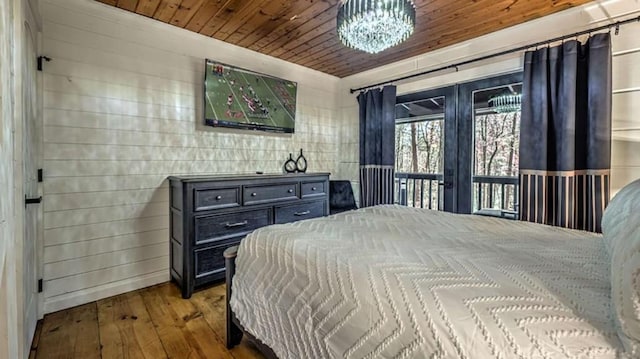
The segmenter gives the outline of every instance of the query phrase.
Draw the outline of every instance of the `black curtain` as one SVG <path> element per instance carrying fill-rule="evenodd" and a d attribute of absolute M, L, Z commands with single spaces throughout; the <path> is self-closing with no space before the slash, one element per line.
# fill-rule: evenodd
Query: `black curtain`
<path fill-rule="evenodd" d="M 395 120 L 396 86 L 386 86 L 381 90 L 377 88 L 358 94 L 360 129 L 360 206 L 363 207 L 393 203 L 394 168 L 395 154 Z"/>
<path fill-rule="evenodd" d="M 520 216 L 522 220 L 570 228 L 599 232 L 602 214 L 609 200 L 611 149 L 611 63 L 612 59 L 610 35 L 605 33 L 591 36 L 586 42 L 568 41 L 559 46 L 529 51 L 525 55 L 520 144 Z"/>

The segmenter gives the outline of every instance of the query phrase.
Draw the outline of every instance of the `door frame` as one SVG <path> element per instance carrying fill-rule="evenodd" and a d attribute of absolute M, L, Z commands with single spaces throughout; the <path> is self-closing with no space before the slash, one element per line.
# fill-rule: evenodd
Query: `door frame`
<path fill-rule="evenodd" d="M 15 211 L 20 211 L 20 225 L 16 228 L 16 232 L 20 232 L 21 250 L 19 254 L 20 260 L 16 265 L 21 274 L 17 279 L 19 288 L 18 299 L 20 336 L 27 335 L 27 337 L 21 338 L 24 354 L 28 356 L 38 320 L 43 318 L 44 298 L 43 293 L 38 290 L 38 280 L 43 278 L 44 267 L 43 254 L 44 245 L 43 204 L 31 204 L 37 208 L 26 208 L 25 200 L 26 196 L 37 197 L 43 195 L 43 184 L 37 180 L 37 173 L 25 173 L 24 164 L 27 159 L 24 149 L 25 141 L 33 147 L 33 166 L 36 170 L 42 168 L 43 158 L 43 74 L 36 68 L 37 62 L 36 57 L 41 53 L 42 33 L 42 26 L 35 1 L 21 1 L 20 7 L 22 15 L 15 25 L 21 29 L 15 36 L 20 39 L 19 53 L 21 61 L 14 64 L 19 81 L 19 85 L 16 89 L 16 103 L 19 110 L 15 118 L 19 122 L 16 126 L 16 135 L 14 151 L 15 181 L 16 188 Z M 35 231 L 32 245 L 34 252 L 34 277 L 35 282 L 31 283 L 25 276 L 24 267 L 27 261 L 25 248 L 27 239 L 27 210 L 31 211 L 35 218 Z M 33 77 L 33 94 L 35 102 L 34 111 L 30 125 L 25 120 L 27 109 L 24 104 L 24 90 L 32 84 L 27 82 L 24 73 L 26 66 L 30 66 Z M 34 312 L 27 312 L 28 308 L 25 295 L 28 290 L 34 290 L 33 305 Z M 36 178 L 35 194 L 28 192 L 25 182 L 28 177 Z M 31 48 L 26 48 L 27 44 L 24 40 L 27 36 L 31 37 Z M 27 138 L 27 126 L 31 126 L 30 138 Z M 28 289 L 25 285 L 34 286 Z"/>
<path fill-rule="evenodd" d="M 443 173 L 443 182 L 439 185 L 443 186 L 443 211 L 451 212 L 455 212 L 457 191 L 454 185 L 456 177 L 457 166 L 455 164 L 456 158 L 457 138 L 456 134 L 457 130 L 456 118 L 457 90 L 457 85 L 426 90 L 414 93 L 402 95 L 396 97 L 396 105 L 424 100 L 437 97 L 445 97 L 444 126 L 444 130 L 445 136 L 444 140 Z"/>

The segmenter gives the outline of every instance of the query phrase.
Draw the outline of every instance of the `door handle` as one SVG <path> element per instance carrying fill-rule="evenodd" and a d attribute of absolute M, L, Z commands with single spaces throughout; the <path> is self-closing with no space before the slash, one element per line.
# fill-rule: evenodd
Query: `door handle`
<path fill-rule="evenodd" d="M 438 182 L 438 186 L 443 186 L 445 188 L 451 188 L 453 187 L 453 183 L 451 182 Z"/>
<path fill-rule="evenodd" d="M 245 221 L 236 223 L 228 223 L 224 226 L 227 228 L 231 228 L 240 227 L 244 226 L 248 224 L 248 222 L 246 219 Z"/>
<path fill-rule="evenodd" d="M 25 208 L 26 208 L 28 204 L 38 204 L 42 202 L 42 196 L 35 198 L 28 198 L 25 194 Z"/>

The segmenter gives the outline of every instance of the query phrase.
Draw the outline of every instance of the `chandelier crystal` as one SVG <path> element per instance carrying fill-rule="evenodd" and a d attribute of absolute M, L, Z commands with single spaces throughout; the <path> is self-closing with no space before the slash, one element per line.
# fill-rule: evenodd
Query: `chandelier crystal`
<path fill-rule="evenodd" d="M 488 102 L 492 109 L 497 113 L 504 113 L 517 112 L 521 110 L 521 94 L 505 94 L 507 95 L 502 95 L 491 98 Z"/>
<path fill-rule="evenodd" d="M 413 1 L 409 0 L 346 0 L 340 6 L 337 18 L 337 32 L 342 43 L 348 47 L 374 54 L 394 46 L 406 40 L 414 32 L 416 11 Z"/>

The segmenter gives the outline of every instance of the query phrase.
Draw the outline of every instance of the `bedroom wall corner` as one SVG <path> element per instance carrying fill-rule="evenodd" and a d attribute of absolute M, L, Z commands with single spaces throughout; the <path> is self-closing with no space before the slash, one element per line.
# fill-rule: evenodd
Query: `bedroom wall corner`
<path fill-rule="evenodd" d="M 44 80 L 44 280 L 45 312 L 51 312 L 168 280 L 168 175 L 227 173 L 282 172 L 282 164 L 289 154 L 304 149 L 310 172 L 337 172 L 338 141 L 337 106 L 339 79 L 331 76 L 162 23 L 94 1 L 84 0 L 41 0 L 44 54 L 53 59 L 45 65 Z M 211 59 L 298 82 L 296 127 L 293 135 L 215 129 L 202 125 L 204 58 Z"/>
<path fill-rule="evenodd" d="M 339 151 L 340 155 L 337 163 L 338 173 L 336 177 L 342 180 L 347 180 L 351 181 L 356 202 L 359 206 L 360 199 L 359 172 L 359 118 L 357 98 L 357 93 L 351 95 L 348 90 L 341 82 L 340 91 L 341 95 L 337 104 L 337 113 L 341 126 L 341 130 L 339 134 Z"/>

